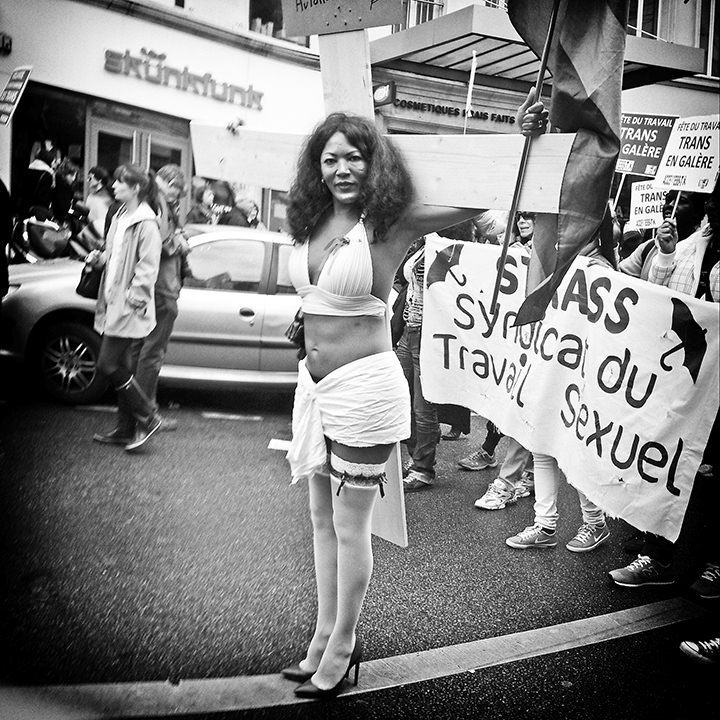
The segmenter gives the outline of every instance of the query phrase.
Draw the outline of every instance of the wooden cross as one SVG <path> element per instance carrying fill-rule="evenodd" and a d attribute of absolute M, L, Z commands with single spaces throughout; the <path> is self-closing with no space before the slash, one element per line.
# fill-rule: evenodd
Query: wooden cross
<path fill-rule="evenodd" d="M 495 135 L 398 135 L 392 137 L 407 161 L 420 201 L 432 205 L 509 210 L 525 139 L 519 134 Z M 295 171 L 297 158 L 305 136 L 297 134 L 273 133 L 190 122 L 197 174 L 222 179 L 236 179 L 281 191 L 288 191 Z M 364 28 L 319 35 L 320 64 L 326 113 L 345 111 L 374 119 L 368 31 Z M 558 213 L 561 180 L 575 135 L 552 134 L 537 138 L 532 144 L 519 205 L 524 211 Z M 385 501 L 376 503 L 372 532 L 404 548 L 408 545 L 399 448 L 397 444 L 386 466 L 389 481 Z"/>
<path fill-rule="evenodd" d="M 516 133 L 491 135 L 394 135 L 393 140 L 404 155 L 415 183 L 419 199 L 426 204 L 484 209 L 509 210 L 517 176 L 525 137 Z M 281 191 L 289 189 L 304 136 L 299 134 L 273 133 L 238 128 L 230 132 L 226 126 L 216 126 L 192 121 L 191 130 L 197 173 L 203 176 L 229 180 L 241 178 L 247 182 Z M 326 115 L 337 110 L 374 118 L 369 43 L 366 29 L 319 35 L 320 64 Z M 547 134 L 533 140 L 518 207 L 524 211 L 558 213 L 560 189 L 574 134 Z"/>

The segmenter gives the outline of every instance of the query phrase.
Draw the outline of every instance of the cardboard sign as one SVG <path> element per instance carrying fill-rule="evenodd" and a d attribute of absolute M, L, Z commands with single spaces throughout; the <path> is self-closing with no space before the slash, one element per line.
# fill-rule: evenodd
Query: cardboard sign
<path fill-rule="evenodd" d="M 8 125 L 19 103 L 32 71 L 32 66 L 23 66 L 15 69 L 11 74 L 9 79 L 0 95 L 0 125 Z"/>
<path fill-rule="evenodd" d="M 458 404 L 473 409 L 531 451 L 554 456 L 569 482 L 612 517 L 621 517 L 635 527 L 676 541 L 718 406 L 720 377 L 717 372 L 720 326 L 720 304 L 703 301 L 618 272 L 583 257 L 576 258 L 542 321 L 518 327 L 513 324 L 525 295 L 528 255 L 511 247 L 503 272 L 496 313 L 489 309 L 501 249 L 497 246 L 428 239 L 426 246 L 426 279 L 420 361 L 424 395 L 430 402 Z M 532 523 L 532 508 L 528 505 L 526 520 Z"/>
<path fill-rule="evenodd" d="M 405 6 L 401 0 L 306 0 L 282 0 L 283 24 L 286 36 L 300 36 L 339 33 L 386 25 L 399 24 L 405 21 Z"/>
<path fill-rule="evenodd" d="M 616 168 L 617 172 L 655 177 L 662 156 L 669 139 L 676 117 L 672 116 L 637 114 L 623 113 L 621 129 L 621 146 Z"/>
<path fill-rule="evenodd" d="M 720 114 L 682 118 L 676 121 L 658 169 L 655 185 L 659 187 L 694 192 L 711 193 L 718 176 L 720 163 Z"/>
<path fill-rule="evenodd" d="M 662 209 L 664 203 L 665 191 L 655 186 L 651 181 L 633 183 L 631 187 L 631 200 L 629 216 L 626 227 L 641 230 L 659 227 L 663 221 Z"/>

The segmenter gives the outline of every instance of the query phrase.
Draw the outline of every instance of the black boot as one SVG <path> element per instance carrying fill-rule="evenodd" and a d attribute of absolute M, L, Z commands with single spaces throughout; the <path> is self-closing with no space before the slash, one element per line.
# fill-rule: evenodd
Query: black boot
<path fill-rule="evenodd" d="M 126 445 L 134 439 L 134 429 L 123 430 L 119 425 L 106 433 L 95 433 L 92 440 L 103 444 L 122 445 Z"/>
<path fill-rule="evenodd" d="M 122 396 L 136 422 L 134 436 L 125 446 L 126 451 L 133 452 L 143 447 L 149 439 L 161 427 L 161 420 L 155 410 L 154 405 L 148 398 L 132 375 L 125 384 L 116 389 L 118 394 Z"/>
<path fill-rule="evenodd" d="M 118 392 L 118 403 L 117 422 L 116 427 L 106 433 L 96 433 L 93 437 L 94 441 L 105 444 L 120 445 L 126 445 L 134 439 L 135 431 L 135 420 L 127 405 L 123 394 Z"/>

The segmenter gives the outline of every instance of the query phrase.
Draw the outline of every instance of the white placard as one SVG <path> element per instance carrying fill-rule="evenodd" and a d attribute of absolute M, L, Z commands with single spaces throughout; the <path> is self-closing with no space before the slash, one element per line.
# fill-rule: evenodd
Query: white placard
<path fill-rule="evenodd" d="M 707 193 L 711 192 L 717 180 L 720 164 L 720 114 L 682 118 L 676 121 L 666 147 L 655 178 L 655 186 L 663 188 Z"/>
<path fill-rule="evenodd" d="M 631 187 L 631 200 L 629 216 L 626 226 L 627 230 L 633 228 L 640 230 L 659 227 L 663 220 L 662 210 L 666 191 L 653 185 L 652 180 L 633 183 Z"/>

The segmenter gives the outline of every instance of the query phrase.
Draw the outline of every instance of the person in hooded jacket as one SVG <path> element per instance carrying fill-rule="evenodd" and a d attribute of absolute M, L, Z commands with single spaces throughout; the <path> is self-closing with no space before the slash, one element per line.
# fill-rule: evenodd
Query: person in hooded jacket
<path fill-rule="evenodd" d="M 94 440 L 108 444 L 123 445 L 128 452 L 139 450 L 160 427 L 161 421 L 154 404 L 134 377 L 132 351 L 137 340 L 147 337 L 156 325 L 155 306 L 155 286 L 160 265 L 162 244 L 157 213 L 157 188 L 152 178 L 142 169 L 133 165 L 123 165 L 116 171 L 113 189 L 117 200 L 123 203 L 112 219 L 104 251 L 93 250 L 85 261 L 91 266 L 103 268 L 95 315 L 94 329 L 103 336 L 97 364 L 99 372 L 106 376 L 117 392 L 118 406 L 135 420 L 133 435 L 125 435 L 119 426 L 108 433 L 94 435 Z"/>

